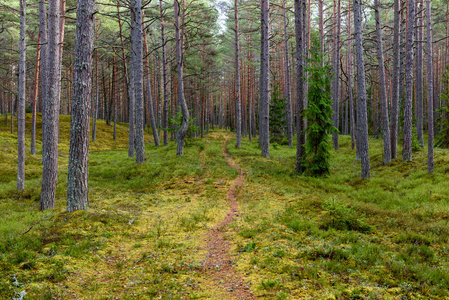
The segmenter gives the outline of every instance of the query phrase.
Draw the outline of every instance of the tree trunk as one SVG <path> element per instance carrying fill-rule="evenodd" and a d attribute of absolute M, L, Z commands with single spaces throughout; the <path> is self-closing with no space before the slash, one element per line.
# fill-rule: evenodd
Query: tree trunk
<path fill-rule="evenodd" d="M 175 28 L 176 50 L 177 71 L 178 83 L 178 104 L 181 108 L 182 116 L 182 122 L 178 132 L 177 143 L 177 155 L 182 157 L 184 148 L 184 143 L 188 128 L 189 120 L 189 113 L 187 105 L 184 96 L 183 73 L 183 68 L 182 57 L 183 55 L 182 42 L 180 34 L 180 24 L 179 19 L 180 11 L 179 4 L 178 0 L 174 0 L 174 4 L 175 8 L 174 10 L 175 16 Z M 181 25 L 184 26 L 184 24 Z"/>
<path fill-rule="evenodd" d="M 348 7 L 348 53 L 347 57 L 348 63 L 348 91 L 350 115 L 350 125 L 351 145 L 351 149 L 355 149 L 355 130 L 356 126 L 355 123 L 354 100 L 353 96 L 352 77 L 352 47 L 353 41 L 352 43 L 351 22 L 351 0 L 349 0 Z"/>
<path fill-rule="evenodd" d="M 152 97 L 151 96 L 150 72 L 150 57 L 148 53 L 147 37 L 145 32 L 143 32 L 144 46 L 145 56 L 147 57 L 145 61 L 145 66 L 147 70 L 146 82 L 147 96 L 147 100 L 149 107 L 150 120 L 152 129 L 155 146 L 159 146 L 159 140 L 158 131 L 156 125 L 156 121 L 154 113 Z M 164 133 L 165 135 L 165 130 Z"/>
<path fill-rule="evenodd" d="M 83 210 L 87 209 L 88 203 L 88 169 L 89 147 L 89 126 L 90 122 L 89 117 L 92 89 L 93 54 L 95 27 L 94 15 L 95 9 L 95 0 L 78 0 L 75 48 L 75 55 L 73 85 L 72 112 L 70 136 L 70 144 L 68 170 L 67 195 L 67 211 Z"/>
<path fill-rule="evenodd" d="M 59 46 L 60 40 L 60 1 L 49 1 L 48 18 L 48 78 L 47 89 L 45 102 L 43 114 L 45 114 L 43 125 L 42 164 L 43 163 L 42 183 L 40 203 L 40 209 L 42 210 L 55 208 L 55 194 L 58 177 L 58 146 L 59 122 L 60 94 L 59 96 L 60 68 L 59 56 L 60 52 Z"/>
<path fill-rule="evenodd" d="M 357 142 L 359 146 L 359 153 L 361 160 L 361 175 L 362 179 L 366 179 L 370 178 L 370 160 L 369 155 L 368 132 L 367 109 L 367 104 L 365 72 L 362 39 L 363 41 L 362 28 L 362 11 L 361 7 L 362 5 L 361 0 L 353 0 L 354 18 L 355 43 L 356 51 L 357 79 L 357 87 L 358 103 L 357 108 L 358 116 L 357 125 L 358 129 Z"/>
<path fill-rule="evenodd" d="M 39 90 L 39 81 L 40 67 L 41 41 L 41 35 L 39 31 L 38 40 L 38 44 L 36 52 L 35 74 L 34 78 L 34 82 L 32 102 L 31 105 L 32 109 L 32 113 L 31 136 L 31 153 L 34 157 L 36 154 L 36 121 L 37 105 L 37 101 Z"/>
<path fill-rule="evenodd" d="M 39 23 L 40 49 L 40 91 L 41 98 L 40 102 L 42 106 L 42 124 L 46 123 L 45 118 L 46 117 L 45 110 L 46 110 L 45 105 L 47 103 L 48 91 L 47 87 L 48 79 L 48 48 L 47 41 L 48 43 L 47 32 L 47 12 L 45 0 L 39 0 Z M 44 136 L 44 126 L 42 126 L 42 136 Z"/>
<path fill-rule="evenodd" d="M 234 3 L 235 28 L 235 42 L 234 40 L 235 46 L 235 85 L 234 90 L 236 109 L 236 148 L 241 148 L 242 125 L 241 108 L 240 86 L 239 53 L 239 38 L 238 15 L 238 0 L 235 0 Z"/>
<path fill-rule="evenodd" d="M 292 118 L 291 95 L 290 77 L 289 62 L 288 39 L 287 28 L 286 5 L 286 0 L 283 0 L 283 12 L 284 32 L 284 36 L 285 58 L 285 76 L 286 76 L 285 80 L 286 84 L 285 91 L 287 103 L 286 107 L 287 121 L 287 135 L 290 149 L 292 146 L 292 140 L 293 136 L 292 129 Z"/>
<path fill-rule="evenodd" d="M 335 128 L 339 129 L 339 97 L 340 89 L 339 85 L 340 77 L 340 29 L 341 19 L 340 12 L 341 0 L 334 0 L 334 24 L 333 49 L 333 70 L 334 76 L 332 82 L 332 87 L 333 109 L 334 110 L 333 117 L 333 124 Z M 338 150 L 339 146 L 338 144 L 339 132 L 337 131 L 332 134 L 333 146 L 334 150 Z"/>
<path fill-rule="evenodd" d="M 384 145 L 384 157 L 383 164 L 385 165 L 391 162 L 391 148 L 390 131 L 388 115 L 387 93 L 386 89 L 385 74 L 384 62 L 383 51 L 382 34 L 380 20 L 379 11 L 378 0 L 374 0 L 375 17 L 376 21 L 377 43 L 377 52 L 379 67 L 380 98 L 381 104 L 382 133 L 383 137 Z"/>
<path fill-rule="evenodd" d="M 117 94 L 116 87 L 117 83 L 116 72 L 116 61 L 115 56 L 113 56 L 113 60 L 112 64 L 113 64 L 112 84 L 112 89 L 113 109 L 113 114 L 114 119 L 113 132 L 113 140 L 115 141 L 117 138 L 117 126 L 116 128 L 117 122 L 117 99 L 119 96 L 119 94 Z"/>
<path fill-rule="evenodd" d="M 25 186 L 25 128 L 26 116 L 25 112 L 26 100 L 26 7 L 27 5 L 26 0 L 20 0 L 20 26 L 19 69 L 18 97 L 19 101 L 18 106 L 18 162 L 17 185 L 17 190 L 24 190 Z"/>
<path fill-rule="evenodd" d="M 260 154 L 264 157 L 269 157 L 269 116 L 270 90 L 269 83 L 270 85 L 269 74 L 269 0 L 261 0 L 261 52 L 260 75 L 259 119 L 259 143 L 262 149 Z"/>
<path fill-rule="evenodd" d="M 400 18 L 399 11 L 400 7 L 399 0 L 394 0 L 394 20 L 393 53 L 393 78 L 392 89 L 391 118 L 391 158 L 394 159 L 397 157 L 397 144 L 398 128 L 399 106 L 399 100 L 400 96 L 399 92 L 400 80 Z"/>
<path fill-rule="evenodd" d="M 99 100 L 99 81 L 98 62 L 98 51 L 95 52 L 96 59 L 95 78 L 96 85 L 95 100 L 95 101 L 93 113 L 93 124 L 92 135 L 92 139 L 95 144 L 96 140 L 96 136 L 97 120 L 98 116 Z"/>
<path fill-rule="evenodd" d="M 296 166 L 296 172 L 301 173 L 304 171 L 305 148 L 304 149 L 305 141 L 305 123 L 303 118 L 304 100 L 304 82 L 303 78 L 304 74 L 304 65 L 303 58 L 305 43 L 303 30 L 305 21 L 304 16 L 304 11 L 306 7 L 304 0 L 295 0 L 294 4 L 295 6 L 295 24 L 296 46 L 296 57 L 297 83 L 296 88 L 297 110 L 297 143 Z"/>
<path fill-rule="evenodd" d="M 134 54 L 133 59 L 134 82 L 135 110 L 135 124 L 136 122 L 135 137 L 136 163 L 143 163 L 145 159 L 144 130 L 144 113 L 143 90 L 143 45 L 142 36 L 143 38 L 142 29 L 142 4 L 141 0 L 132 0 L 133 11 L 134 15 L 134 24 L 132 32 L 132 44 Z"/>
<path fill-rule="evenodd" d="M 416 49 L 415 66 L 415 70 L 416 100 L 416 128 L 418 141 L 421 148 L 425 147 L 424 146 L 423 131 L 423 99 L 424 95 L 423 90 L 423 42 L 422 44 L 423 36 L 423 26 L 422 3 L 418 2 L 416 3 L 417 10 L 417 17 L 416 24 L 417 22 L 416 33 L 416 41 L 415 45 Z"/>
<path fill-rule="evenodd" d="M 427 30 L 427 71 L 428 77 L 427 84 L 428 89 L 427 93 L 428 107 L 428 166 L 428 173 L 432 173 L 434 170 L 434 157 L 433 152 L 434 142 L 434 138 L 433 101 L 433 63 L 432 58 L 433 54 L 432 41 L 432 35 L 431 12 L 431 0 L 426 0 L 426 8 Z"/>
<path fill-rule="evenodd" d="M 321 52 L 324 53 L 324 25 L 323 8 L 324 0 L 318 0 L 319 2 L 318 6 L 319 14 L 319 35 L 321 48 Z M 323 59 L 322 66 L 324 66 L 324 61 Z"/>
<path fill-rule="evenodd" d="M 161 31 L 162 53 L 162 60 L 163 82 L 163 92 L 164 96 L 163 117 L 163 128 L 164 132 L 163 141 L 164 146 L 168 146 L 168 130 L 167 132 L 168 125 L 168 110 L 169 104 L 167 84 L 168 84 L 167 79 L 167 66 L 165 44 L 164 20 L 164 16 L 162 4 L 162 0 L 160 0 L 160 9 L 161 27 Z"/>
<path fill-rule="evenodd" d="M 413 27 L 415 14 L 414 7 L 415 9 L 414 0 L 409 0 L 408 9 L 408 25 L 406 47 L 406 63 L 405 67 L 406 83 L 405 89 L 404 110 L 404 129 L 403 152 L 403 161 L 412 161 L 412 107 L 413 85 Z"/>

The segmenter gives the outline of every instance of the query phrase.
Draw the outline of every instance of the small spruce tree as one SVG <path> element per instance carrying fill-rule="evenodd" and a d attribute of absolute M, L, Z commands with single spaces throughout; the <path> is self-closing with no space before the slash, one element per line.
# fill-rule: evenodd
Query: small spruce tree
<path fill-rule="evenodd" d="M 283 145 L 288 143 L 285 133 L 285 129 L 287 124 L 286 115 L 286 98 L 282 98 L 280 90 L 280 83 L 278 83 L 273 86 L 273 91 L 271 97 L 269 122 L 270 126 L 270 143 L 277 143 Z"/>
<path fill-rule="evenodd" d="M 306 130 L 307 138 L 305 146 L 306 154 L 304 165 L 306 169 L 305 174 L 312 176 L 325 176 L 329 174 L 330 164 L 330 151 L 332 147 L 329 138 L 329 134 L 337 131 L 331 119 L 333 113 L 330 86 L 331 80 L 330 72 L 331 68 L 328 63 L 322 64 L 324 54 L 320 52 L 319 40 L 314 37 L 310 52 L 310 58 L 308 58 L 308 66 L 306 69 L 309 75 L 308 80 L 309 85 L 308 92 L 308 108 L 304 110 L 304 116 L 307 120 L 308 125 Z"/>
<path fill-rule="evenodd" d="M 442 83 L 446 88 L 441 96 L 442 103 L 446 104 L 436 111 L 440 114 L 436 124 L 440 124 L 439 125 L 436 131 L 437 133 L 435 144 L 438 147 L 445 148 L 449 148 L 449 88 L 448 90 L 449 84 L 449 65 L 443 75 Z"/>

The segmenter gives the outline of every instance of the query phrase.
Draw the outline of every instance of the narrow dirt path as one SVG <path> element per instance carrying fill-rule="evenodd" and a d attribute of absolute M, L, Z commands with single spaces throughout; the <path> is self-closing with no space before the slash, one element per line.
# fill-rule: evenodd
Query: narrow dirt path
<path fill-rule="evenodd" d="M 256 299 L 248 285 L 234 267 L 235 263 L 230 252 L 230 242 L 226 237 L 229 231 L 232 230 L 229 226 L 239 214 L 239 206 L 237 200 L 237 189 L 243 185 L 245 178 L 244 174 L 237 164 L 233 161 L 228 152 L 226 147 L 227 139 L 223 144 L 222 153 L 230 166 L 239 172 L 238 177 L 233 182 L 227 193 L 227 197 L 229 202 L 230 207 L 224 219 L 217 225 L 209 230 L 205 236 L 205 249 L 207 253 L 203 264 L 205 273 L 211 280 L 217 289 L 222 292 L 219 299 Z"/>

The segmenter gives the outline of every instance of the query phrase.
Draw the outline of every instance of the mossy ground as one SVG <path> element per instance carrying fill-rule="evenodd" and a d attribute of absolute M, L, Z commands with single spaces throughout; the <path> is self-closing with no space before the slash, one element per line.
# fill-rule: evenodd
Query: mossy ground
<path fill-rule="evenodd" d="M 360 167 L 347 137 L 340 137 L 340 150 L 331 153 L 331 176 L 324 178 L 297 176 L 294 172 L 295 149 L 280 146 L 271 149 L 271 158 L 262 158 L 256 141 L 243 141 L 241 149 L 234 149 L 231 134 L 224 132 L 214 132 L 202 140 L 193 140 L 186 149 L 184 157 L 176 157 L 176 146 L 173 142 L 165 148 L 147 144 L 145 164 L 136 165 L 134 159 L 127 156 L 127 129 L 125 124 L 118 124 L 118 141 L 112 141 L 112 128 L 99 119 L 97 141 L 90 146 L 90 210 L 69 214 L 65 212 L 69 127 L 69 117 L 61 116 L 59 179 L 57 190 L 56 209 L 44 212 L 38 210 L 41 172 L 40 141 L 36 157 L 26 154 L 26 188 L 24 192 L 16 192 L 17 136 L 9 134 L 9 127 L 0 119 L 0 298 L 10 299 L 18 292 L 25 290 L 29 299 L 160 299 L 217 298 L 218 291 L 211 290 L 200 265 L 204 258 L 202 238 L 208 229 L 222 220 L 228 208 L 226 193 L 237 172 L 229 167 L 221 152 L 225 136 L 231 138 L 227 149 L 245 172 L 246 184 L 240 189 L 240 217 L 236 218 L 228 236 L 234 246 L 232 252 L 236 259 L 235 267 L 250 282 L 256 295 L 267 299 L 330 298 L 351 299 L 443 298 L 448 297 L 449 275 L 449 168 L 449 151 L 436 149 L 435 174 L 427 175 L 425 151 L 415 152 L 413 163 L 403 163 L 399 159 L 384 167 L 380 140 L 370 140 L 372 178 L 368 181 L 359 180 Z M 29 150 L 29 125 L 26 145 Z M 38 127 L 38 142 L 41 131 Z"/>

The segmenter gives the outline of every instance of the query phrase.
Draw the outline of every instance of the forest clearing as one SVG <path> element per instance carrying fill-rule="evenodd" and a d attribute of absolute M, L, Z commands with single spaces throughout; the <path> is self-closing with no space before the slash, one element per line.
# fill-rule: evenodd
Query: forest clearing
<path fill-rule="evenodd" d="M 308 299 L 394 299 L 447 298 L 449 279 L 448 172 L 449 150 L 435 149 L 435 173 L 427 174 L 425 149 L 414 153 L 414 163 L 396 160 L 387 166 L 382 166 L 382 149 L 380 140 L 371 139 L 372 178 L 368 181 L 361 179 L 348 136 L 341 136 L 341 149 L 332 152 L 331 175 L 325 179 L 298 175 L 294 172 L 295 150 L 286 146 L 272 146 L 270 158 L 260 157 L 257 142 L 243 139 L 241 149 L 236 149 L 230 132 L 218 130 L 209 133 L 206 138 L 189 140 L 183 157 L 175 156 L 176 145 L 173 141 L 166 147 L 147 146 L 146 161 L 140 165 L 127 156 L 127 124 L 118 124 L 117 141 L 111 139 L 113 128 L 99 121 L 97 141 L 91 144 L 89 175 L 90 194 L 89 210 L 66 213 L 67 162 L 69 117 L 61 115 L 60 128 L 59 176 L 55 210 L 38 211 L 42 167 L 40 160 L 40 141 L 37 156 L 27 155 L 27 185 L 23 192 L 16 191 L 17 137 L 10 134 L 7 127 L 1 124 L 0 187 L 0 299 L 12 299 L 16 292 L 27 291 L 26 299 L 243 299 Z M 233 187 L 237 202 L 233 204 L 228 195 Z M 219 245 L 219 253 L 213 252 L 215 244 Z M 234 166 L 227 164 L 227 155 Z M 27 127 L 32 116 L 27 115 Z"/>

